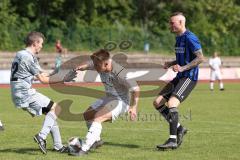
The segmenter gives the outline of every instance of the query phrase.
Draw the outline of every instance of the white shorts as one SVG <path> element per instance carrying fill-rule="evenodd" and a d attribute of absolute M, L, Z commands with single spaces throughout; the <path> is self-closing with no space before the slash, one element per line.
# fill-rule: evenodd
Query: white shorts
<path fill-rule="evenodd" d="M 213 81 L 218 80 L 222 80 L 222 76 L 220 71 L 211 71 L 210 76 L 210 80 Z"/>
<path fill-rule="evenodd" d="M 40 93 L 36 92 L 36 93 L 32 95 L 28 101 L 29 104 L 28 107 L 24 108 L 21 109 L 28 111 L 32 116 L 38 116 L 42 115 L 42 108 L 47 107 L 49 104 L 51 100 L 47 97 Z"/>
<path fill-rule="evenodd" d="M 101 107 L 107 107 L 112 114 L 112 121 L 116 120 L 119 116 L 120 115 L 127 112 L 129 108 L 129 105 L 127 103 L 120 99 L 118 99 L 114 97 L 104 97 L 100 99 L 99 99 L 93 104 L 91 106 L 92 109 L 97 110 Z"/>

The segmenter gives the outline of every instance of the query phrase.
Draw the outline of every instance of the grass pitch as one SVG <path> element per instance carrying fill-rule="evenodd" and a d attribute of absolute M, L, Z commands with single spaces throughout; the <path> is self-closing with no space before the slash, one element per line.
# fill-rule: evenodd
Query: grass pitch
<path fill-rule="evenodd" d="M 234 84 L 226 84 L 226 90 L 222 92 L 216 89 L 211 92 L 208 88 L 208 84 L 199 84 L 185 102 L 181 104 L 180 108 L 181 120 L 182 124 L 190 130 L 184 138 L 184 142 L 179 149 L 172 151 L 156 151 L 155 146 L 164 142 L 168 137 L 168 125 L 158 113 L 153 109 L 152 104 L 154 97 L 144 98 L 140 98 L 139 111 L 139 116 L 136 122 L 130 122 L 126 116 L 121 116 L 118 120 L 113 123 L 104 123 L 103 126 L 102 138 L 105 142 L 104 146 L 96 150 L 92 151 L 86 156 L 80 159 L 93 160 L 97 159 L 102 160 L 113 160 L 111 159 L 125 160 L 129 159 L 134 160 L 143 160 L 147 159 L 154 160 L 164 159 L 171 160 L 240 160 L 240 154 L 239 150 L 240 146 L 240 113 L 239 109 L 240 101 L 240 85 L 236 83 Z M 52 151 L 52 141 L 50 135 L 47 140 L 48 155 L 44 155 L 40 152 L 37 145 L 33 140 L 33 136 L 40 131 L 44 116 L 33 118 L 27 113 L 15 108 L 11 102 L 10 89 L 5 88 L 1 88 L 0 93 L 0 118 L 5 126 L 5 131 L 0 132 L 0 159 L 5 160 L 9 159 L 13 160 L 52 159 L 76 159 L 79 157 L 72 157 L 65 154 L 60 154 Z M 50 97 L 55 101 L 58 102 L 64 99 L 70 99 L 74 101 L 71 107 L 71 113 L 78 114 L 85 110 L 95 99 L 89 97 L 61 94 L 49 88 L 38 88 L 38 91 Z M 87 130 L 83 121 L 72 121 L 58 120 L 62 135 L 62 139 L 65 144 L 70 137 L 77 136 L 84 138 Z M 152 87 L 145 86 L 143 90 L 147 90 Z"/>

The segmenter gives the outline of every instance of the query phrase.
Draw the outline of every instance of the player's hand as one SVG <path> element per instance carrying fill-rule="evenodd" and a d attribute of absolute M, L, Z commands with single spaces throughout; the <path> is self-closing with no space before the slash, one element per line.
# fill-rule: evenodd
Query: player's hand
<path fill-rule="evenodd" d="M 130 107 L 128 111 L 129 116 L 130 114 L 130 119 L 131 121 L 135 121 L 137 117 L 137 111 L 136 107 Z"/>
<path fill-rule="evenodd" d="M 166 69 L 168 69 L 170 67 L 170 63 L 168 62 L 164 62 L 163 68 Z"/>
<path fill-rule="evenodd" d="M 71 70 L 64 76 L 63 81 L 66 82 L 72 81 L 73 79 L 77 77 L 77 73 L 74 69 L 72 70 Z"/>
<path fill-rule="evenodd" d="M 49 77 L 51 75 L 49 73 L 43 72 L 40 74 L 46 77 Z"/>
<path fill-rule="evenodd" d="M 176 64 L 175 66 L 174 64 L 172 68 L 174 72 L 183 72 L 183 67 L 179 66 L 181 65 Z"/>
<path fill-rule="evenodd" d="M 85 66 L 81 65 L 75 68 L 75 71 L 79 70 L 82 71 L 85 69 Z"/>

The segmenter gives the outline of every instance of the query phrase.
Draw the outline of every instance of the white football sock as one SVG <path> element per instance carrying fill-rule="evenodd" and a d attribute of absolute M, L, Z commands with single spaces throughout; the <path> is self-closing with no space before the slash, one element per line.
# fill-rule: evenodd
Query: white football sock
<path fill-rule="evenodd" d="M 214 88 L 214 83 L 212 82 L 210 82 L 210 89 L 213 90 Z"/>
<path fill-rule="evenodd" d="M 44 139 L 46 139 L 48 134 L 50 133 L 50 131 L 52 128 L 55 122 L 57 117 L 54 112 L 48 112 L 46 116 L 45 115 L 45 119 L 43 123 L 43 126 L 39 134 L 40 137 Z"/>
<path fill-rule="evenodd" d="M 178 123 L 177 126 L 177 128 L 182 124 Z"/>
<path fill-rule="evenodd" d="M 57 121 L 55 121 L 54 126 L 53 124 L 52 128 L 50 132 L 53 140 L 53 145 L 54 149 L 58 150 L 62 148 L 63 147 L 62 143 L 61 136 L 59 128 Z"/>
<path fill-rule="evenodd" d="M 93 122 L 91 121 L 86 121 L 86 125 L 88 129 L 89 130 Z M 100 136 L 96 138 L 96 141 L 100 141 L 101 140 Z"/>
<path fill-rule="evenodd" d="M 97 122 L 93 122 L 89 130 L 88 131 L 87 136 L 86 134 L 86 139 L 82 146 L 82 150 L 84 151 L 88 151 L 95 141 L 97 141 L 97 140 L 100 136 L 102 130 L 102 126 L 101 123 Z"/>
<path fill-rule="evenodd" d="M 224 87 L 223 83 L 221 81 L 220 83 L 220 89 L 223 89 Z"/>

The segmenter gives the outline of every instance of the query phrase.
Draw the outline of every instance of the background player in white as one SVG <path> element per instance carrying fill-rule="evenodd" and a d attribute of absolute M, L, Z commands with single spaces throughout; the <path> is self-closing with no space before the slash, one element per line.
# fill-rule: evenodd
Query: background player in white
<path fill-rule="evenodd" d="M 222 80 L 221 67 L 222 63 L 220 58 L 217 52 L 213 52 L 215 53 L 213 54 L 212 58 L 209 59 L 210 72 L 210 90 L 213 90 L 214 88 L 214 81 L 217 79 L 219 82 L 219 87 L 222 92 L 224 89 L 224 85 Z"/>
<path fill-rule="evenodd" d="M 33 116 L 38 116 L 44 114 L 46 115 L 42 128 L 40 132 L 34 136 L 34 140 L 38 143 L 39 147 L 44 154 L 48 153 L 47 152 L 46 147 L 46 141 L 47 135 L 51 132 L 52 137 L 55 150 L 61 152 L 67 152 L 68 148 L 62 145 L 62 143 L 59 128 L 56 119 L 61 110 L 60 106 L 52 101 L 47 97 L 32 88 L 32 82 L 34 79 L 38 80 L 42 83 L 57 83 L 61 82 L 68 81 L 75 77 L 75 74 L 68 73 L 62 80 L 57 79 L 53 80 L 47 73 L 42 73 L 37 58 L 34 56 L 39 53 L 42 48 L 44 40 L 44 35 L 39 32 L 30 32 L 27 36 L 25 40 L 26 48 L 18 52 L 17 53 L 12 63 L 11 74 L 10 80 L 12 97 L 13 102 L 17 108 L 20 108 L 28 112 Z"/>
<path fill-rule="evenodd" d="M 88 128 L 88 132 L 86 136 L 86 139 L 82 146 L 81 150 L 77 152 L 71 153 L 69 154 L 76 156 L 80 156 L 86 154 L 92 146 L 100 141 L 100 137 L 102 130 L 102 123 L 106 121 L 112 120 L 112 121 L 116 119 L 119 115 L 128 111 L 131 120 L 135 120 L 137 113 L 137 108 L 139 97 L 139 88 L 136 82 L 131 80 L 127 79 L 127 73 L 126 69 L 115 62 L 111 59 L 108 51 L 101 49 L 90 56 L 91 60 L 78 66 L 76 70 L 96 70 L 100 75 L 101 80 L 105 88 L 106 96 L 98 100 L 87 109 L 84 114 L 84 117 L 87 123 Z"/>

